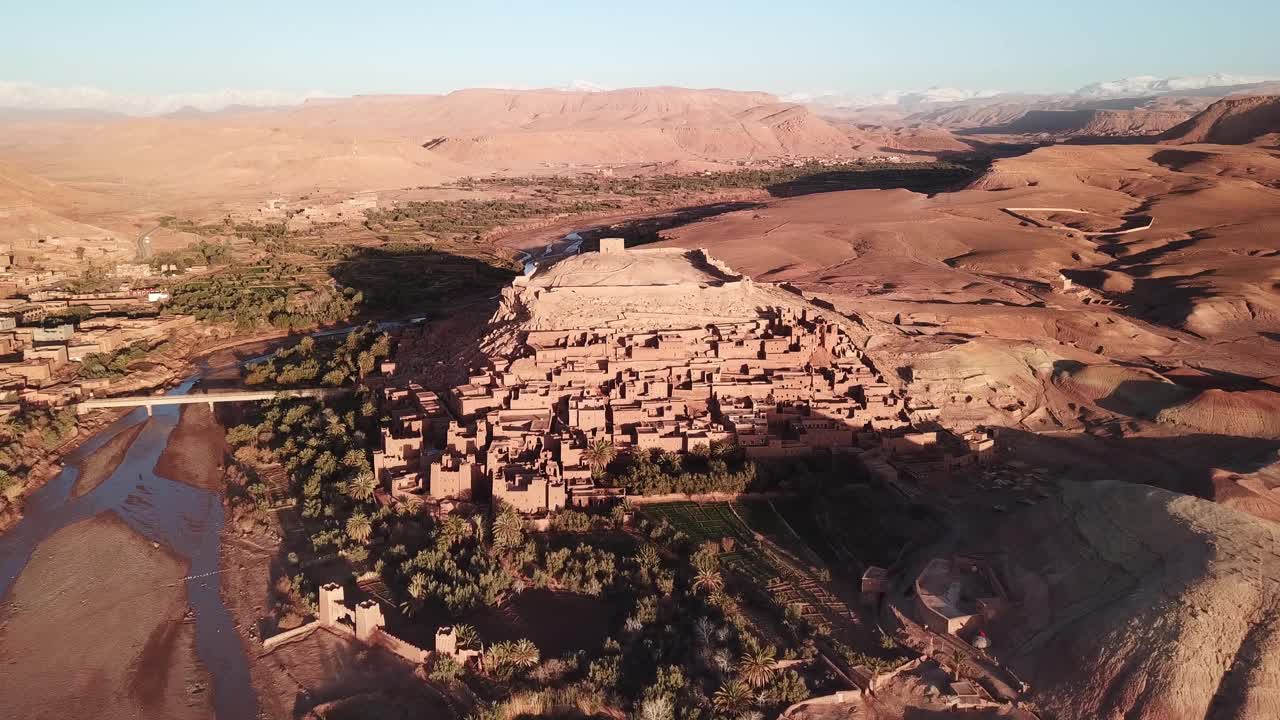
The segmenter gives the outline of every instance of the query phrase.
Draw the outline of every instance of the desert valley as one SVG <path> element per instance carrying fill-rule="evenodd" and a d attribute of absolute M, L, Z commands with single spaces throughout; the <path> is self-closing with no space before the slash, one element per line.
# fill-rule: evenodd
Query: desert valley
<path fill-rule="evenodd" d="M 661 87 L 595 91 L 466 89 L 439 95 L 372 95 L 139 116 L 88 110 L 0 109 L 0 663 L 0 716 L 61 719 L 91 708 L 102 718 L 786 718 L 1259 719 L 1280 715 L 1280 82 L 851 104 L 834 97 Z"/>

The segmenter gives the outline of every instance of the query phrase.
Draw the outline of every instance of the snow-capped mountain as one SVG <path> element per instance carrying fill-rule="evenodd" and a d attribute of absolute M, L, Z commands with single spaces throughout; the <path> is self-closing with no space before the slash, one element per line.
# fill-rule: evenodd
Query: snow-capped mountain
<path fill-rule="evenodd" d="M 71 109 L 90 110 L 135 115 L 158 115 L 186 109 L 214 111 L 235 105 L 250 107 L 269 107 L 294 105 L 312 98 L 333 97 L 328 93 L 317 91 L 291 91 L 224 89 L 204 92 L 192 92 L 155 95 L 120 93 L 92 86 L 55 87 L 26 82 L 0 80 L 0 107 L 30 110 L 58 110 Z"/>
<path fill-rule="evenodd" d="M 922 90 L 890 90 L 878 93 L 866 94 L 859 94 L 834 91 L 812 91 L 792 93 L 781 98 L 787 102 L 814 104 L 838 108 L 853 108 L 890 105 L 914 105 L 924 103 L 934 103 L 955 102 L 992 97 L 1003 93 L 999 90 L 975 90 L 941 87 L 933 87 Z"/>
<path fill-rule="evenodd" d="M 1093 83 L 1076 90 L 1073 94 L 1080 97 L 1092 98 L 1135 97 L 1201 90 L 1209 88 L 1227 87 L 1273 81 L 1280 79 L 1274 76 L 1261 76 L 1214 73 L 1209 75 L 1164 78 L 1147 75 Z"/>
<path fill-rule="evenodd" d="M 1200 91 L 1277 81 L 1280 77 L 1219 73 L 1198 76 L 1164 77 L 1148 75 L 1091 83 L 1071 93 L 1030 93 L 945 87 L 933 87 L 922 90 L 892 90 L 876 93 L 855 93 L 839 91 L 807 91 L 792 93 L 782 98 L 786 101 L 845 110 L 882 106 L 895 106 L 906 108 L 935 104 L 956 103 L 992 98 L 1004 95 L 1018 95 L 1058 100 L 1098 100 L 1129 97 L 1142 97 L 1182 93 L 1196 93 Z"/>
<path fill-rule="evenodd" d="M 559 90 L 578 92 L 606 92 L 613 89 L 590 81 L 578 79 L 558 88 Z"/>

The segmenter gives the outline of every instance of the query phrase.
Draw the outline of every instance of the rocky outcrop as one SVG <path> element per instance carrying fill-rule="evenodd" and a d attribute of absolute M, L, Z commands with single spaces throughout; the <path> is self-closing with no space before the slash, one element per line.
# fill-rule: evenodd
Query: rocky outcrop
<path fill-rule="evenodd" d="M 1007 520 L 995 540 L 1007 552 L 1022 606 L 1018 616 L 995 634 L 1005 659 L 1030 683 L 1035 701 L 1048 716 L 1069 720 L 1122 717 L 1134 720 L 1165 720 L 1169 718 L 1226 718 L 1256 720 L 1280 715 L 1280 526 L 1206 501 L 1134 483 L 1104 481 L 1064 484 L 1059 495 Z"/>
<path fill-rule="evenodd" d="M 1200 113 L 1164 133 L 1160 138 L 1161 142 L 1171 144 L 1209 143 L 1220 144 L 1247 144 L 1273 133 L 1280 133 L 1280 95 L 1234 96 L 1225 98 L 1214 103 Z"/>

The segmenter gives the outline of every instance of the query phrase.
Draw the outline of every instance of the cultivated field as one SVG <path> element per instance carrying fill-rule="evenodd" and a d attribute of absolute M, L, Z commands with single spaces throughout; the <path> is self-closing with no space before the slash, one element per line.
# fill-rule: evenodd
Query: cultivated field
<path fill-rule="evenodd" d="M 815 557 L 813 553 L 796 539 L 773 533 L 785 524 L 768 506 L 733 502 L 675 502 L 642 506 L 642 511 L 657 523 L 665 520 L 695 543 L 733 539 L 732 547 L 719 554 L 722 566 L 760 588 L 783 606 L 797 605 L 806 620 L 829 627 L 836 635 L 846 635 L 864 623 L 857 612 L 832 590 L 829 570 L 804 562 L 800 557 Z M 776 519 L 777 525 L 764 527 L 765 512 Z M 746 517 L 758 523 L 757 528 L 747 525 Z"/>

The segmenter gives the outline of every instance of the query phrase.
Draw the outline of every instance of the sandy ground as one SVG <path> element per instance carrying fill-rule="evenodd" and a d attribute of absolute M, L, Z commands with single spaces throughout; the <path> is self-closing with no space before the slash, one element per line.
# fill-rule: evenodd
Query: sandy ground
<path fill-rule="evenodd" d="M 203 719 L 213 717 L 209 694 L 209 678 L 195 655 L 193 625 L 182 620 L 187 609 L 184 586 L 178 581 L 186 572 L 186 564 L 163 549 L 156 548 L 110 513 L 64 528 L 42 544 L 18 579 L 0 612 L 0 691 L 6 717 L 59 720 L 70 717 Z M 48 638 L 68 634 L 78 637 L 80 642 L 49 644 Z"/>
<path fill-rule="evenodd" d="M 206 404 L 183 405 L 180 419 L 156 465 L 156 473 L 166 478 L 215 492 L 221 492 L 223 485 L 223 460 L 225 453 L 225 432 Z"/>
<path fill-rule="evenodd" d="M 141 422 L 120 432 L 81 463 L 77 479 L 69 497 L 79 497 L 95 489 L 113 473 L 123 460 L 129 449 L 147 423 Z"/>

